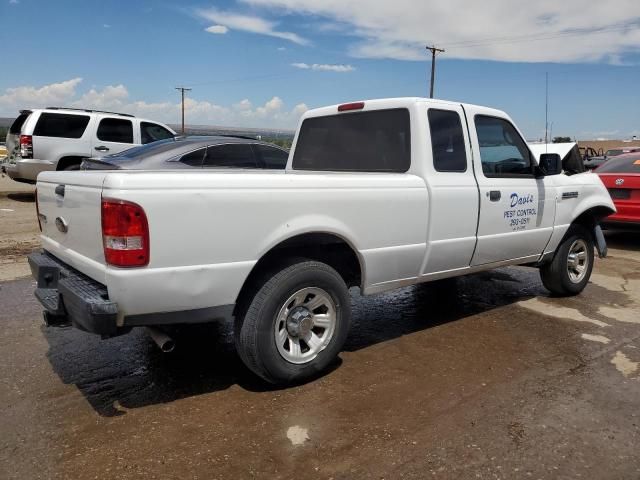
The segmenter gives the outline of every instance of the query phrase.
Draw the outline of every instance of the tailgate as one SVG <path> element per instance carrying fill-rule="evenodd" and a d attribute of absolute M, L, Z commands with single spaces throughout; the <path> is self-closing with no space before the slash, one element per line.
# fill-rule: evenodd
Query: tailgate
<path fill-rule="evenodd" d="M 102 185 L 107 172 L 45 172 L 39 175 L 37 185 L 37 192 L 42 231 L 43 248 L 80 271 L 100 281 L 104 271 L 104 258 L 101 228 L 101 203 Z M 96 273 L 102 272 L 101 276 Z"/>

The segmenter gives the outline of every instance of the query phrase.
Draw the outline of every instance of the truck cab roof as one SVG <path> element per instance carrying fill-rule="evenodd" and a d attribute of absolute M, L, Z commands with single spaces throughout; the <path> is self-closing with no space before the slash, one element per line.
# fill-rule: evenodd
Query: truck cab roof
<path fill-rule="evenodd" d="M 424 104 L 435 105 L 443 107 L 456 108 L 461 106 L 464 108 L 470 107 L 476 110 L 481 110 L 488 115 L 491 115 L 509 118 L 507 114 L 503 111 L 487 107 L 471 104 L 453 101 L 420 97 L 398 97 L 390 98 L 361 100 L 328 106 L 309 110 L 303 115 L 302 120 L 306 118 L 336 114 L 341 106 L 350 105 L 363 104 L 358 108 L 351 108 L 347 111 L 361 110 L 372 110 L 396 108 L 408 108 L 420 104 Z"/>

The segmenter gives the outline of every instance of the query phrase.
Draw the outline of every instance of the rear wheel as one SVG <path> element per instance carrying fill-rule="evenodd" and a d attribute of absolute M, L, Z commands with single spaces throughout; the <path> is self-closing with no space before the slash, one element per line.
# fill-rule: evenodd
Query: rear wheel
<path fill-rule="evenodd" d="M 78 164 L 72 164 L 67 166 L 62 170 L 65 171 L 73 171 L 80 170 L 80 163 L 76 163 Z"/>
<path fill-rule="evenodd" d="M 256 289 L 254 293 L 240 308 L 239 314 L 236 318 L 235 333 L 236 346 L 240 356 L 248 368 L 268 382 L 278 384 L 304 381 L 324 370 L 338 355 L 346 339 L 350 322 L 350 298 L 346 284 L 339 274 L 328 265 L 314 261 L 301 261 L 272 272 Z"/>
<path fill-rule="evenodd" d="M 545 287 L 554 294 L 562 296 L 569 296 L 578 294 L 585 288 L 590 278 L 594 262 L 594 244 L 592 236 L 584 227 L 576 225 L 571 227 L 569 231 L 555 252 L 553 260 L 540 268 L 541 279 Z"/>

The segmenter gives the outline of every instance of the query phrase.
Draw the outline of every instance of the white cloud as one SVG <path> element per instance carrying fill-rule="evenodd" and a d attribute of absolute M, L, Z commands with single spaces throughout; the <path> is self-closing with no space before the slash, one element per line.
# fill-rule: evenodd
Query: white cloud
<path fill-rule="evenodd" d="M 19 0 L 9 0 L 9 4 L 16 5 L 19 3 Z"/>
<path fill-rule="evenodd" d="M 125 105 L 128 99 L 128 92 L 125 86 L 121 84 L 114 86 L 109 86 L 105 87 L 101 90 L 97 90 L 93 88 L 83 94 L 77 99 L 71 102 L 71 106 L 79 108 L 85 108 L 89 106 L 96 109 L 108 109 Z"/>
<path fill-rule="evenodd" d="M 252 33 L 265 35 L 287 40 L 300 45 L 309 45 L 309 41 L 295 33 L 276 30 L 277 23 L 255 16 L 244 15 L 232 12 L 216 10 L 218 9 L 209 9 L 196 9 L 195 12 L 201 18 L 214 22 L 218 25 L 227 27 L 228 29 L 245 31 Z"/>
<path fill-rule="evenodd" d="M 75 96 L 77 86 L 83 79 L 78 77 L 58 83 L 54 83 L 40 87 L 26 86 L 22 86 L 6 89 L 4 94 L 0 95 L 0 108 L 6 109 L 11 106 L 19 106 L 20 108 L 29 107 L 55 106 L 67 103 Z"/>
<path fill-rule="evenodd" d="M 303 69 L 308 69 L 316 71 L 327 71 L 340 72 L 342 73 L 347 72 L 351 72 L 357 70 L 352 65 L 334 64 L 318 64 L 296 63 L 292 63 L 291 65 L 296 68 Z"/>
<path fill-rule="evenodd" d="M 251 111 L 252 108 L 252 104 L 249 99 L 244 99 L 239 102 L 233 105 L 233 106 L 236 110 L 244 112 Z"/>
<path fill-rule="evenodd" d="M 276 8 L 288 14 L 311 15 L 323 29 L 327 21 L 350 26 L 345 32 L 357 39 L 348 47 L 348 52 L 355 57 L 426 60 L 425 45 L 434 43 L 446 49 L 445 58 L 486 59 L 504 61 L 544 62 L 565 62 L 620 61 L 620 55 L 640 52 L 640 11 L 636 0 L 611 0 L 607 2 L 596 2 L 592 0 L 549 0 L 515 3 L 511 0 L 435 0 L 418 2 L 414 0 L 322 0 L 240 0 L 244 3 L 268 9 L 272 14 Z"/>
<path fill-rule="evenodd" d="M 111 26 L 110 24 L 105 24 L 107 23 L 103 24 L 103 28 L 107 29 L 112 27 Z"/>
<path fill-rule="evenodd" d="M 229 31 L 228 27 L 227 27 L 223 25 L 213 25 L 211 26 L 206 28 L 205 31 L 206 31 L 213 34 L 225 34 Z"/>
<path fill-rule="evenodd" d="M 178 95 L 167 94 L 169 99 L 161 102 L 151 102 L 131 99 L 127 89 L 123 84 L 106 86 L 102 88 L 91 88 L 83 92 L 78 87 L 83 79 L 75 78 L 64 82 L 47 85 L 40 87 L 24 86 L 6 89 L 0 97 L 0 116 L 15 116 L 20 109 L 53 106 L 65 106 L 79 108 L 91 108 L 132 114 L 162 122 L 176 124 L 180 118 L 180 101 Z M 256 108 L 247 97 L 229 106 L 220 105 L 204 100 L 187 97 L 185 101 L 185 115 L 187 124 L 248 127 L 295 128 L 300 116 L 309 109 L 303 102 L 288 110 L 282 98 L 275 96 Z"/>

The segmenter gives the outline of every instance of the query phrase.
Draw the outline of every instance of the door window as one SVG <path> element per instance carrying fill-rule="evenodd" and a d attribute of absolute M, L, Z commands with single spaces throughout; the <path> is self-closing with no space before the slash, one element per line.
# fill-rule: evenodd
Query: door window
<path fill-rule="evenodd" d="M 288 158 L 288 152 L 277 148 L 259 144 L 252 147 L 256 150 L 262 161 L 264 168 L 271 169 L 285 169 Z"/>
<path fill-rule="evenodd" d="M 111 118 L 105 118 L 100 121 L 97 132 L 97 138 L 102 141 L 120 143 L 133 143 L 133 125 L 130 120 Z"/>
<path fill-rule="evenodd" d="M 467 167 L 467 159 L 463 131 L 459 114 L 453 111 L 430 109 L 428 113 L 429 124 L 430 128 L 433 157 L 433 162 L 435 170 L 441 172 L 465 172 Z"/>
<path fill-rule="evenodd" d="M 204 163 L 204 167 L 218 167 L 241 168 L 257 168 L 258 166 L 251 145 L 247 144 L 225 144 L 223 145 L 214 145 L 208 147 Z"/>
<path fill-rule="evenodd" d="M 163 127 L 157 124 L 146 122 L 141 122 L 141 138 L 142 144 L 150 143 L 155 141 L 173 138 L 174 136 L 170 131 Z"/>
<path fill-rule="evenodd" d="M 180 158 L 180 162 L 193 167 L 202 167 L 202 165 L 206 150 L 206 148 L 202 148 L 184 155 Z"/>
<path fill-rule="evenodd" d="M 475 123 L 479 145 L 483 172 L 486 177 L 512 177 L 533 176 L 531 154 L 525 142 L 510 122 L 500 118 L 481 115 L 476 115 Z"/>

